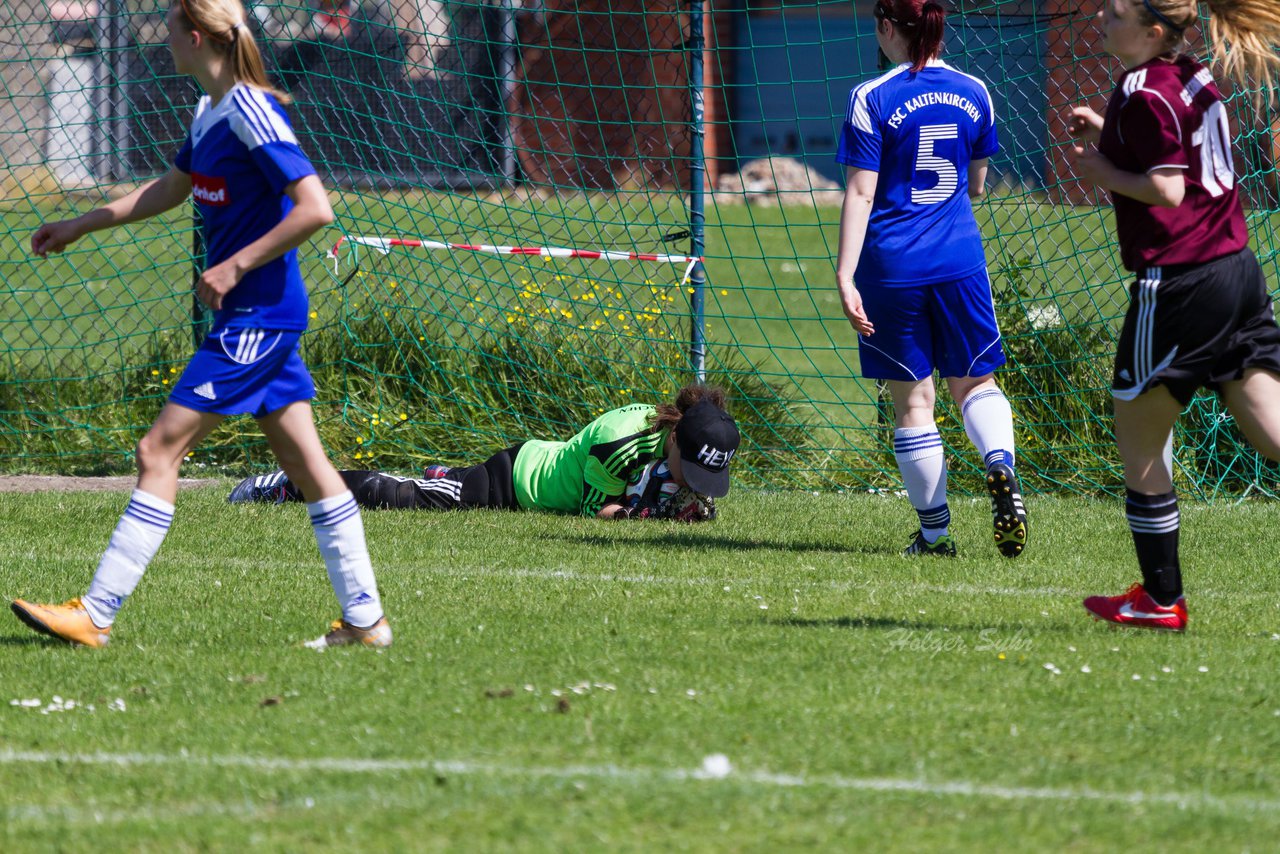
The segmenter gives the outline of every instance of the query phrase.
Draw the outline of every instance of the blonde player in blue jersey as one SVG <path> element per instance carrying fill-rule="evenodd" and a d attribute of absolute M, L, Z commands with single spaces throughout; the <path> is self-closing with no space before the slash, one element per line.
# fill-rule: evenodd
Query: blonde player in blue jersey
<path fill-rule="evenodd" d="M 309 315 L 295 249 L 334 218 L 325 189 L 300 148 L 281 105 L 289 99 L 269 85 L 240 0 L 180 0 L 168 10 L 169 45 L 177 71 L 192 75 L 204 90 L 188 137 L 167 173 L 111 204 L 76 218 L 43 224 L 32 237 L 33 254 L 59 253 L 84 234 L 161 214 L 193 197 L 202 214 L 208 252 L 196 294 L 217 313 L 210 333 L 183 373 L 157 419 L 137 447 L 139 480 L 85 595 L 58 606 L 15 600 L 11 610 L 33 629 L 66 641 L 93 647 L 106 646 L 118 610 L 137 585 L 165 537 L 173 517 L 179 467 L 184 457 L 228 415 L 249 414 L 256 419 L 281 465 L 305 495 L 314 531 L 343 615 L 325 635 L 307 644 L 316 649 L 348 644 L 388 647 L 392 640 L 371 567 L 358 505 L 327 457 L 315 428 L 310 402 L 316 391 L 297 349 Z"/>
<path fill-rule="evenodd" d="M 947 473 L 942 443 L 935 422 L 935 369 L 945 377 L 953 399 L 960 405 L 967 434 L 983 455 L 992 502 L 995 540 L 1002 555 L 1016 558 L 1027 542 L 1027 520 L 1014 468 L 1014 440 L 1011 407 L 992 377 L 1004 360 L 982 244 L 969 199 L 982 194 L 989 157 L 999 151 L 993 106 L 985 83 L 939 60 L 946 11 L 935 0 L 879 0 L 874 8 L 878 45 L 896 68 L 852 90 L 836 160 L 846 166 L 846 189 L 841 216 L 836 278 L 844 310 L 858 335 L 862 375 L 886 382 L 894 402 L 896 459 L 920 526 L 904 554 L 956 555 L 946 494 Z"/>

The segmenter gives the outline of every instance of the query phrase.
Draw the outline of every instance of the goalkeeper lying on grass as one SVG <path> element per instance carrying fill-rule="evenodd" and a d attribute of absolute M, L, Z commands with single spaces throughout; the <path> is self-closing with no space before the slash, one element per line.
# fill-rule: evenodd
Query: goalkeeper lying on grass
<path fill-rule="evenodd" d="M 544 510 L 605 518 L 675 518 L 696 522 L 714 517 L 714 500 L 729 490 L 729 464 L 741 441 L 734 419 L 725 411 L 725 393 L 719 388 L 691 384 L 678 391 L 674 403 L 628 405 L 601 415 L 568 441 L 529 440 L 495 454 L 482 464 L 465 467 L 428 466 L 420 480 L 371 471 L 340 471 L 361 507 L 447 510 L 480 508 Z M 231 502 L 300 500 L 300 493 L 282 472 L 246 478 L 228 496 Z"/>

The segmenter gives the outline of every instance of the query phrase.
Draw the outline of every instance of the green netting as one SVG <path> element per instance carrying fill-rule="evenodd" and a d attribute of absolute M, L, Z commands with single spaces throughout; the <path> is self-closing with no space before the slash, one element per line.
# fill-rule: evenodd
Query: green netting
<path fill-rule="evenodd" d="M 250 21 L 274 78 L 296 98 L 291 111 L 302 144 L 331 188 L 339 223 L 303 251 L 314 311 L 304 351 L 321 390 L 322 432 L 341 465 L 410 468 L 427 459 L 477 456 L 528 436 L 559 436 L 622 401 L 663 399 L 698 373 L 730 387 L 746 440 L 738 471 L 744 483 L 820 489 L 880 489 L 896 484 L 886 409 L 876 387 L 858 378 L 856 350 L 832 282 L 841 179 L 832 157 L 848 91 L 879 68 L 869 2 L 735 2 L 705 7 L 698 35 L 690 4 L 620 0 L 461 2 L 437 0 L 253 2 Z M 191 80 L 175 76 L 162 39 L 165 4 L 156 0 L 100 0 L 98 7 L 16 0 L 0 29 L 1 270 L 7 294 L 0 312 L 0 453 L 4 470 L 122 471 L 204 327 L 190 294 L 196 232 L 189 207 L 145 224 L 91 236 L 54 261 L 32 260 L 25 247 L 40 221 L 83 211 L 163 170 L 183 138 L 198 94 Z M 1106 388 L 1128 280 L 1113 249 L 1110 210 L 1071 178 L 1062 158 L 1062 116 L 1070 104 L 1104 104 L 1116 66 L 1102 54 L 1089 7 L 1047 2 L 961 2 L 950 14 L 946 59 L 991 83 L 1004 149 L 992 164 L 991 191 L 978 207 L 1011 364 L 1000 378 L 1014 405 L 1022 470 L 1030 488 L 1096 493 L 1119 486 Z M 1212 397 L 1196 399 L 1177 433 L 1178 483 L 1200 496 L 1276 490 L 1275 473 L 1247 448 Z M 1231 98 L 1237 172 L 1259 256 L 1273 275 L 1277 251 L 1274 122 L 1238 91 Z M 342 237 L 413 238 L 455 244 L 705 256 L 705 269 L 671 261 L 554 258 L 423 247 L 372 248 L 346 240 L 335 259 L 325 254 Z M 251 422 L 241 418 L 220 429 L 190 463 L 242 472 L 270 459 Z M 978 461 L 948 400 L 939 418 L 961 488 Z"/>

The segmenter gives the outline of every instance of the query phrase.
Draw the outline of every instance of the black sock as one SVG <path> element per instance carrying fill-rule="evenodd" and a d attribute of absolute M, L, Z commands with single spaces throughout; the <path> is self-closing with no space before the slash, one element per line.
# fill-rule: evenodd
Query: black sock
<path fill-rule="evenodd" d="M 1171 605 L 1183 594 L 1178 551 L 1180 517 L 1175 493 L 1171 491 L 1160 495 L 1146 495 L 1127 489 L 1126 494 L 1126 514 L 1134 541 L 1138 559 L 1143 576 L 1143 585 L 1149 595 L 1161 606 Z"/>

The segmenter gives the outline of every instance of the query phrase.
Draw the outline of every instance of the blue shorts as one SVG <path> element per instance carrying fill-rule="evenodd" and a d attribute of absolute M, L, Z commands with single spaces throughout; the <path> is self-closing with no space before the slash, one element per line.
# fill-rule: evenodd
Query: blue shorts
<path fill-rule="evenodd" d="M 261 418 L 291 403 L 315 398 L 315 386 L 298 352 L 301 332 L 253 329 L 223 329 L 209 334 L 180 377 L 169 397 L 170 401 L 197 411 L 227 415 L 245 414 Z"/>
<path fill-rule="evenodd" d="M 943 377 L 978 377 L 992 372 L 1006 361 L 997 324 L 988 273 L 983 269 L 962 279 L 924 285 L 900 287 L 868 286 L 860 290 L 866 314 L 876 329 L 870 337 L 858 336 L 861 371 L 865 378 L 911 382 L 930 377 L 936 369 Z"/>

